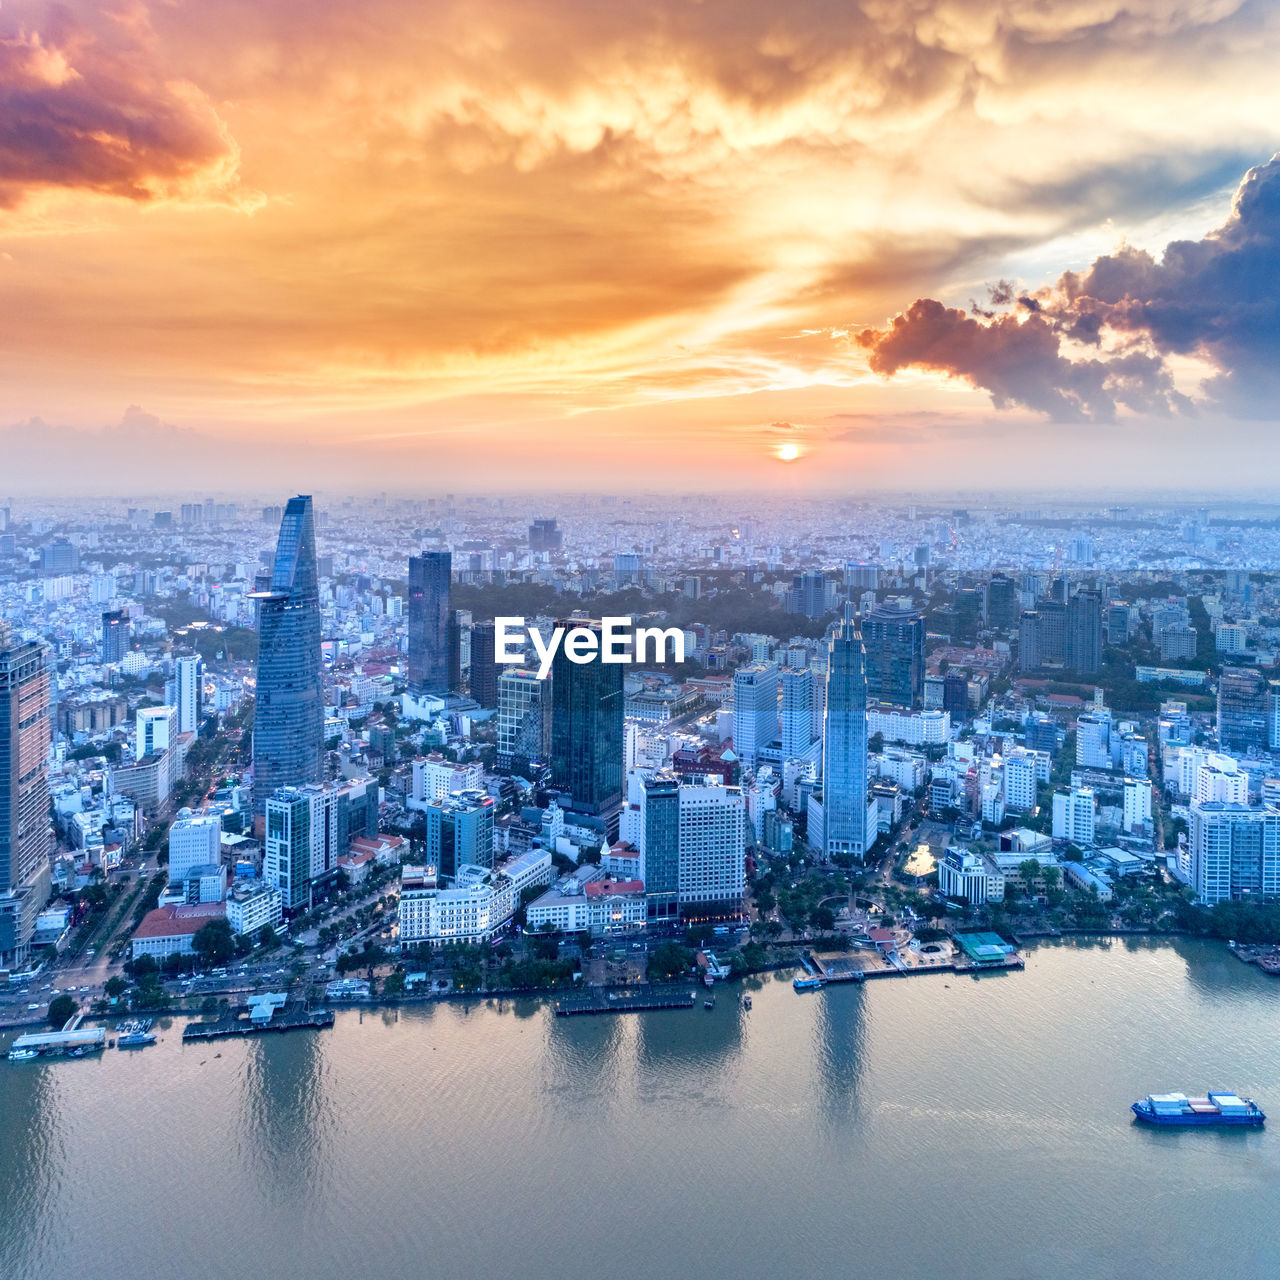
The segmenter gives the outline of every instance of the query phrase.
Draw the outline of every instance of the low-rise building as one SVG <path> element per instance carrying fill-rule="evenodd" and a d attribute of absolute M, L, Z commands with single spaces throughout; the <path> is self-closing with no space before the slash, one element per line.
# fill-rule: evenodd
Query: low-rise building
<path fill-rule="evenodd" d="M 283 899 L 279 890 L 259 880 L 237 880 L 228 891 L 225 905 L 227 919 L 233 933 L 239 935 L 254 934 L 266 924 L 274 928 L 283 920 Z"/>
<path fill-rule="evenodd" d="M 401 945 L 481 944 L 493 937 L 511 918 L 525 888 L 550 882 L 553 875 L 551 853 L 538 848 L 493 868 L 464 863 L 458 870 L 451 888 L 441 888 L 431 883 L 412 888 L 402 879 L 398 916 Z"/>
<path fill-rule="evenodd" d="M 143 955 L 149 955 L 160 961 L 172 954 L 193 954 L 193 936 L 209 921 L 225 917 L 225 908 L 222 902 L 213 903 L 181 904 L 156 908 L 145 915 L 134 934 L 131 944 L 131 959 L 137 959 Z"/>

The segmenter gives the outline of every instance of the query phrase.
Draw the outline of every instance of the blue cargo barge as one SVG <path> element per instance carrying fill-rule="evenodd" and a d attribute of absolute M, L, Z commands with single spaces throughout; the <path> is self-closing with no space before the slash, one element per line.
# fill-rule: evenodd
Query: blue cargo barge
<path fill-rule="evenodd" d="M 1160 1126 L 1262 1126 L 1266 1116 L 1253 1100 L 1242 1098 L 1232 1092 L 1211 1092 L 1201 1097 L 1189 1097 L 1177 1093 L 1152 1095 L 1133 1103 L 1131 1109 L 1136 1117 L 1144 1123 Z"/>

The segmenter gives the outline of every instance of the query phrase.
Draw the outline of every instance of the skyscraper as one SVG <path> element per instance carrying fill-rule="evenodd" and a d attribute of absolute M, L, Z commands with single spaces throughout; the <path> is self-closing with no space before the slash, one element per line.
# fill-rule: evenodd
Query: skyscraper
<path fill-rule="evenodd" d="M 197 732 L 200 728 L 202 707 L 203 663 L 199 654 L 178 656 L 175 664 L 174 701 L 177 711 L 177 733 Z"/>
<path fill-rule="evenodd" d="M 575 813 L 607 819 L 605 825 L 611 837 L 616 833 L 616 815 L 623 799 L 623 733 L 625 700 L 622 664 L 602 662 L 596 659 L 581 664 L 570 660 L 563 644 L 554 657 L 551 674 L 552 686 L 551 786 L 562 794 L 562 804 Z M 556 626 L 585 627 L 600 633 L 603 627 L 599 621 L 557 620 Z"/>
<path fill-rule="evenodd" d="M 680 877 L 680 781 L 676 774 L 667 769 L 640 779 L 643 810 L 641 825 L 642 880 L 645 886 L 648 918 L 652 920 L 670 919 L 678 916 Z"/>
<path fill-rule="evenodd" d="M 251 594 L 259 609 L 259 642 L 253 746 L 255 815 L 265 815 L 267 799 L 280 788 L 321 782 L 323 764 L 323 697 L 321 655 L 321 629 L 313 511 L 310 495 L 291 498 L 284 511 L 270 580 L 266 587 Z"/>
<path fill-rule="evenodd" d="M 869 845 L 867 826 L 867 692 L 865 651 L 861 633 L 850 606 L 846 604 L 844 618 L 829 640 L 823 763 L 824 854 L 828 859 L 838 854 L 862 858 Z"/>
<path fill-rule="evenodd" d="M 911 708 L 918 705 L 922 694 L 925 668 L 925 623 L 922 614 L 886 608 L 874 608 L 862 621 L 861 627 L 866 651 L 866 675 L 869 701 Z"/>
<path fill-rule="evenodd" d="M 1217 722 L 1219 743 L 1224 750 L 1245 751 L 1253 749 L 1263 752 L 1269 750 L 1270 738 L 1268 683 L 1262 672 L 1255 668 L 1224 668 L 1219 678 L 1217 694 Z"/>
<path fill-rule="evenodd" d="M 739 667 L 734 676 L 733 731 L 734 749 L 745 771 L 754 772 L 761 749 L 768 746 L 778 734 L 778 692 L 779 670 L 774 662 L 758 661 Z"/>
<path fill-rule="evenodd" d="M 788 613 L 799 614 L 812 619 L 821 618 L 826 611 L 826 577 L 821 571 L 808 571 L 794 575 L 791 588 L 787 596 L 786 609 Z"/>
<path fill-rule="evenodd" d="M 130 624 L 128 615 L 123 609 L 104 612 L 101 618 L 102 638 L 101 659 L 104 664 L 115 664 L 122 660 L 129 647 Z"/>
<path fill-rule="evenodd" d="M 450 602 L 451 552 L 434 551 L 410 558 L 408 574 L 408 648 L 407 683 L 413 693 L 443 696 L 450 692 L 451 615 Z"/>
<path fill-rule="evenodd" d="M 1017 623 L 1019 611 L 1016 585 L 1011 577 L 1005 574 L 994 574 L 986 586 L 986 616 L 988 624 L 994 630 L 1007 631 L 1012 629 Z"/>
<path fill-rule="evenodd" d="M 1068 601 L 1066 621 L 1066 666 L 1079 674 L 1091 674 L 1097 672 L 1101 665 L 1102 643 L 1102 606 L 1100 593 L 1096 589 L 1082 588 Z"/>
<path fill-rule="evenodd" d="M 550 715 L 550 689 L 547 681 L 539 680 L 535 672 L 521 668 L 507 668 L 498 680 L 496 766 L 500 770 L 525 773 L 533 760 L 546 760 Z"/>
<path fill-rule="evenodd" d="M 49 712 L 49 683 L 44 647 L 36 642 L 8 645 L 0 633 L 0 968 L 25 963 L 38 915 L 50 894 L 49 839 L 49 795 L 47 765 L 50 737 Z"/>
<path fill-rule="evenodd" d="M 470 672 L 470 697 L 482 707 L 489 708 L 499 706 L 499 680 L 505 668 L 495 662 L 495 625 L 493 621 L 475 622 L 471 629 Z"/>
<path fill-rule="evenodd" d="M 1039 669 L 1041 665 L 1039 623 L 1040 614 L 1033 609 L 1021 612 L 1019 627 L 1019 642 L 1018 665 L 1022 671 L 1034 671 Z"/>
<path fill-rule="evenodd" d="M 803 757 L 808 753 L 814 741 L 813 730 L 814 674 L 809 668 L 787 668 L 781 672 L 781 693 L 780 714 L 782 755 L 784 760 Z"/>
<path fill-rule="evenodd" d="M 558 529 L 556 518 L 535 518 L 528 530 L 529 549 L 534 552 L 560 552 L 563 544 L 563 533 Z"/>

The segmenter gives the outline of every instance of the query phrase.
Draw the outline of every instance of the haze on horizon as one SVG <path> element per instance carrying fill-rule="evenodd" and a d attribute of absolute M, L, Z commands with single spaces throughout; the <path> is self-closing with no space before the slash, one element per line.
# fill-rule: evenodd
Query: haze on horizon
<path fill-rule="evenodd" d="M 1061 0 L 932 0 L 868 3 L 660 0 L 628 7 L 573 0 L 392 0 L 46 3 L 9 0 L 0 18 L 0 491 L 107 491 L 229 487 L 218 473 L 250 471 L 252 488 L 575 490 L 839 490 L 1053 487 L 1256 489 L 1280 458 L 1280 159 L 1280 15 L 1260 0 Z"/>

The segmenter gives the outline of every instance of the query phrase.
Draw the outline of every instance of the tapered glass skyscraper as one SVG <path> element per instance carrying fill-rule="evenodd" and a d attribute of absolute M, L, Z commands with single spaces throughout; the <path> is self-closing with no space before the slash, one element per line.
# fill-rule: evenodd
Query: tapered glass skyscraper
<path fill-rule="evenodd" d="M 313 510 L 310 496 L 296 496 L 287 503 L 282 520 L 270 582 L 252 595 L 259 609 L 259 645 L 253 749 L 255 814 L 264 815 L 267 801 L 279 787 L 321 782 L 323 764 L 323 694 L 321 670 L 321 624 Z"/>
<path fill-rule="evenodd" d="M 848 604 L 843 618 L 829 642 L 824 732 L 823 777 L 824 855 L 829 858 L 840 855 L 862 858 L 869 844 L 867 826 L 867 701 L 866 656 L 861 632 Z"/>
<path fill-rule="evenodd" d="M 450 606 L 451 552 L 425 552 L 409 559 L 408 584 L 408 645 L 407 682 L 412 693 L 444 696 L 451 691 L 450 668 L 452 617 Z"/>

